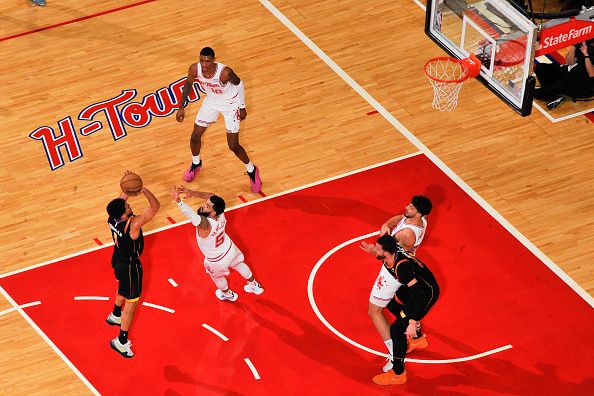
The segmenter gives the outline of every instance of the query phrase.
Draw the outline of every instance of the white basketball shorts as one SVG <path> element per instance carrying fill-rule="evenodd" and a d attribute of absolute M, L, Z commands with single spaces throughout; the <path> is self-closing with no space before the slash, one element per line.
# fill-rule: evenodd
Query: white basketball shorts
<path fill-rule="evenodd" d="M 217 261 L 215 262 L 204 259 L 204 266 L 207 274 L 213 277 L 229 276 L 230 271 L 228 270 L 236 265 L 244 262 L 244 256 L 242 252 L 233 244 L 227 254 Z"/>
<path fill-rule="evenodd" d="M 228 133 L 238 133 L 240 129 L 240 115 L 239 102 L 235 101 L 225 102 L 219 103 L 207 100 L 207 97 L 200 108 L 195 120 L 195 124 L 200 126 L 207 127 L 209 126 L 217 120 L 219 113 L 223 114 L 226 129 Z"/>
<path fill-rule="evenodd" d="M 371 291 L 369 301 L 373 304 L 382 307 L 386 307 L 389 302 L 394 296 L 397 290 L 402 285 L 387 270 L 383 264 L 378 276 L 376 279 Z"/>

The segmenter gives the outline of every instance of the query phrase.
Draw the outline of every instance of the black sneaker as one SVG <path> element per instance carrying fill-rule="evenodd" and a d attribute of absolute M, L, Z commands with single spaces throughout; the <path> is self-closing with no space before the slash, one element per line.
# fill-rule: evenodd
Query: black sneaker
<path fill-rule="evenodd" d="M 562 96 L 554 100 L 547 103 L 547 108 L 550 110 L 554 109 L 560 105 L 565 99 L 566 98 Z"/>

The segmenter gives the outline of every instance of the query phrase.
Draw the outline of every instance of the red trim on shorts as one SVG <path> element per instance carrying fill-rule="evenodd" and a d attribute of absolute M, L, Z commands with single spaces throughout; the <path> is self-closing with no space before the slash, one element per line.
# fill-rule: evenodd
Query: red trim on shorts
<path fill-rule="evenodd" d="M 230 246 L 228 250 L 226 252 L 219 256 L 215 258 L 211 259 L 212 258 L 207 258 L 207 261 L 212 262 L 217 262 L 223 259 L 227 254 L 230 250 L 232 248 L 233 244 L 230 244 Z"/>

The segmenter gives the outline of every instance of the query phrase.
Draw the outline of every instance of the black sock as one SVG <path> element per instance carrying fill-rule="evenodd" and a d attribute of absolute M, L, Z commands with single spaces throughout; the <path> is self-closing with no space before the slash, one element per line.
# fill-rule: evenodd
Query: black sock
<path fill-rule="evenodd" d="M 404 359 L 402 358 L 397 358 L 395 357 L 393 361 L 393 371 L 398 375 L 402 374 L 404 371 Z"/>
<path fill-rule="evenodd" d="M 196 164 L 192 163 L 190 171 L 191 170 L 193 170 L 200 166 L 201 166 L 202 162 L 201 160 L 198 164 Z"/>
<path fill-rule="evenodd" d="M 120 330 L 120 333 L 118 338 L 120 343 L 123 345 L 127 343 L 128 341 L 128 331 L 126 331 Z"/>
<path fill-rule="evenodd" d="M 255 169 L 251 172 L 247 172 L 249 177 L 250 177 L 251 180 L 255 182 L 256 171 L 256 167 L 253 168 Z"/>
<path fill-rule="evenodd" d="M 122 306 L 118 306 L 114 304 L 113 315 L 117 317 L 121 317 Z"/>

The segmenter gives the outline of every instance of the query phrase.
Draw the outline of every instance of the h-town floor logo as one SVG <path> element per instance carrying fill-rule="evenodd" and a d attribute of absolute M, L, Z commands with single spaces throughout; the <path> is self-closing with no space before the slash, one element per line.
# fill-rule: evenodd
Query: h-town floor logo
<path fill-rule="evenodd" d="M 126 126 L 134 128 L 142 128 L 148 126 L 151 122 L 153 117 L 167 117 L 176 111 L 179 107 L 177 98 L 181 96 L 181 91 L 186 81 L 185 77 L 174 82 L 169 85 L 145 96 L 138 102 L 131 102 L 137 95 L 137 89 L 124 90 L 117 96 L 88 106 L 79 113 L 78 120 L 90 122 L 78 130 L 79 135 L 85 137 L 103 129 L 106 121 L 115 142 L 127 135 Z M 42 142 L 51 170 L 53 171 L 65 165 L 61 149 L 65 150 L 70 163 L 82 157 L 83 153 L 74 123 L 70 115 L 58 121 L 58 134 L 51 126 L 41 126 L 30 133 L 29 137 Z M 196 82 L 187 98 L 190 103 L 200 100 L 200 93 L 205 94 Z"/>

